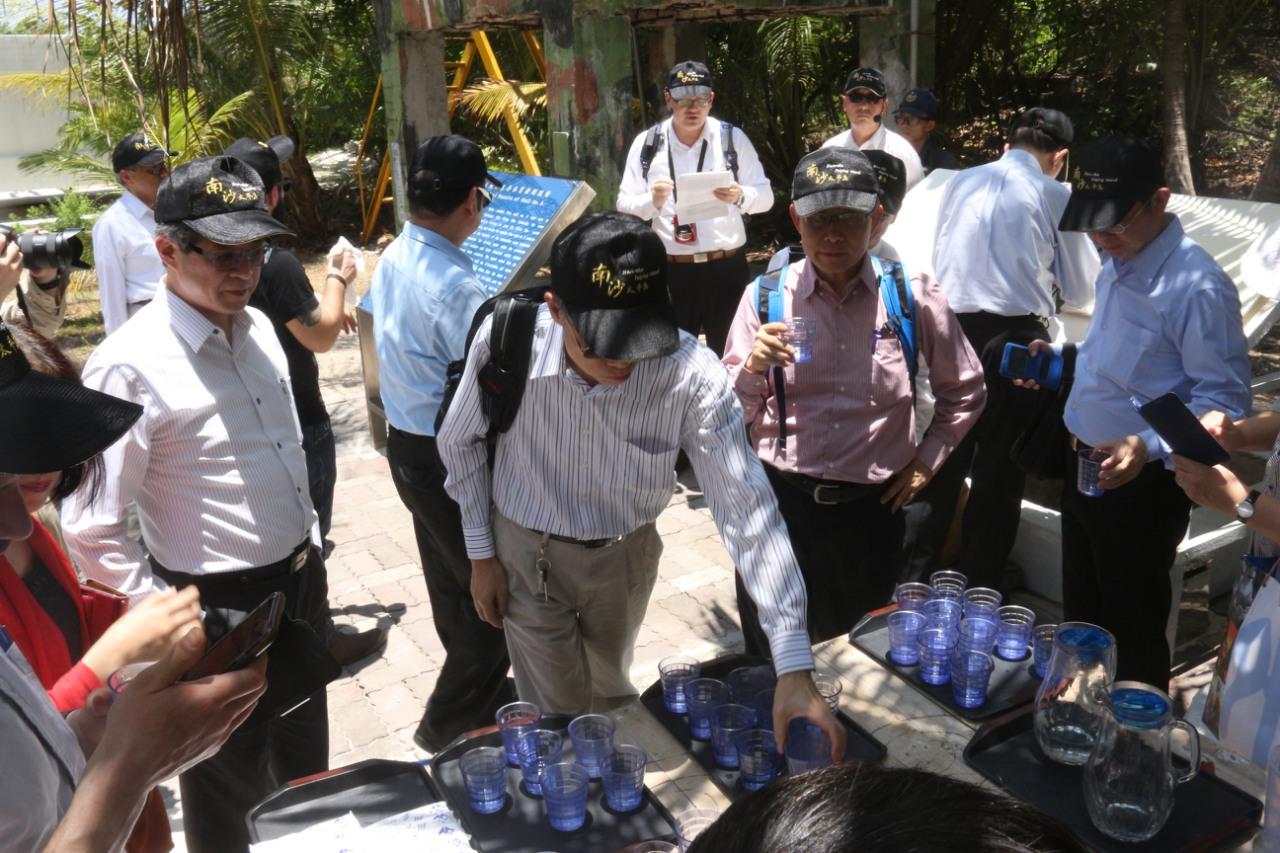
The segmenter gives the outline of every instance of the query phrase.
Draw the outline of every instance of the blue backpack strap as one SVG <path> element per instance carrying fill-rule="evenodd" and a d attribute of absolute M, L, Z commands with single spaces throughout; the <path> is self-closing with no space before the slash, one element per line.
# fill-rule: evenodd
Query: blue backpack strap
<path fill-rule="evenodd" d="M 889 323 L 900 341 L 908 368 L 913 396 L 915 392 L 915 380 L 918 369 L 918 344 L 914 319 L 914 300 L 902 263 L 886 260 L 871 255 L 873 268 L 880 282 L 880 294 L 885 306 Z"/>
<path fill-rule="evenodd" d="M 759 275 L 754 282 L 757 311 L 761 323 L 784 322 L 783 299 L 783 287 L 789 268 L 789 264 L 784 266 L 774 275 Z M 779 416 L 779 437 L 781 449 L 786 449 L 788 433 L 786 422 L 785 375 L 782 367 L 775 366 L 767 373 L 774 383 L 774 392 L 777 399 Z"/>

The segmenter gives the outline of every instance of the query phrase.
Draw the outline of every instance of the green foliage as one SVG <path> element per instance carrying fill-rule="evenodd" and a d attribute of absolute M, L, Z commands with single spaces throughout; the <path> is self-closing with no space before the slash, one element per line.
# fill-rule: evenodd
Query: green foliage
<path fill-rule="evenodd" d="M 23 214 L 24 219 L 52 219 L 52 223 L 40 225 L 45 231 L 61 231 L 75 229 L 82 229 L 88 233 L 104 206 L 89 196 L 79 193 L 73 187 L 67 187 L 61 196 L 56 197 L 45 203 L 31 208 Z M 84 249 L 81 259 L 92 266 L 93 261 L 92 242 L 85 233 L 83 241 Z M 10 225 L 17 234 L 25 230 L 17 220 L 16 215 L 12 215 Z"/>

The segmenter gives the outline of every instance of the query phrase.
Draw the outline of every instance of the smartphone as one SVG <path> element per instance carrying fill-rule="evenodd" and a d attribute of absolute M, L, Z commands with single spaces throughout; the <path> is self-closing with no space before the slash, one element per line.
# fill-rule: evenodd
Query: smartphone
<path fill-rule="evenodd" d="M 1177 454 L 1209 466 L 1226 463 L 1230 458 L 1229 452 L 1214 438 L 1180 398 L 1171 392 L 1144 404 L 1132 397 L 1131 402 L 1143 418 L 1170 447 Z"/>
<path fill-rule="evenodd" d="M 1004 349 L 999 370 L 1000 375 L 1012 379 L 1032 380 L 1042 387 L 1052 390 L 1058 389 L 1061 383 L 1063 364 L 1063 356 L 1050 350 L 1031 355 L 1028 347 L 1014 343 L 1007 343 Z"/>
<path fill-rule="evenodd" d="M 208 676 L 236 670 L 249 665 L 265 652 L 276 638 L 284 612 L 286 598 L 282 592 L 275 592 L 256 607 L 245 619 L 208 649 L 203 657 L 182 677 L 182 681 L 194 681 Z"/>

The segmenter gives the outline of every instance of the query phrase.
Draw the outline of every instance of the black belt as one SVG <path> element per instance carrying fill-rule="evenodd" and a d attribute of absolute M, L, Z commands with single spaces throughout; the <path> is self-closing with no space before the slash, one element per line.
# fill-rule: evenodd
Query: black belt
<path fill-rule="evenodd" d="M 574 545 L 588 549 L 597 549 L 611 546 L 621 541 L 625 536 L 597 539 L 584 540 L 536 530 L 529 529 L 531 533 L 540 536 L 544 536 L 554 541 Z"/>
<path fill-rule="evenodd" d="M 268 580 L 297 572 L 306 565 L 312 543 L 307 539 L 294 548 L 288 556 L 269 565 L 225 572 L 207 573 L 196 575 L 169 569 L 158 562 L 152 555 L 148 554 L 148 560 L 154 573 L 171 586 L 183 586 L 194 584 L 201 586 L 211 586 L 239 584 Z"/>
<path fill-rule="evenodd" d="M 878 495 L 884 490 L 886 484 L 880 483 L 863 484 L 824 480 L 797 473 L 783 471 L 775 469 L 775 473 L 784 483 L 805 493 L 816 503 L 822 505 L 836 505 Z"/>

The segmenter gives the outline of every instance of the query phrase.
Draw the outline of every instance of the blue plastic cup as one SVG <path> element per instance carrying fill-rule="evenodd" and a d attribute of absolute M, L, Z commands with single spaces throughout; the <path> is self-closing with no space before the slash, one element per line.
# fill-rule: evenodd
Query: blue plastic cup
<path fill-rule="evenodd" d="M 550 765 L 544 770 L 542 784 L 544 801 L 549 822 L 554 830 L 569 832 L 579 829 L 585 821 L 590 779 L 586 770 L 578 763 L 563 762 Z"/>
<path fill-rule="evenodd" d="M 904 666 L 915 665 L 919 660 L 919 653 L 917 644 L 919 631 L 926 625 L 926 616 L 920 612 L 900 609 L 889 614 L 887 618 L 890 644 L 889 657 L 892 662 Z"/>
<path fill-rule="evenodd" d="M 957 633 L 963 616 L 963 608 L 959 598 L 952 599 L 939 597 L 933 599 L 926 604 L 923 611 L 927 621 L 926 627 L 943 627 Z"/>
<path fill-rule="evenodd" d="M 777 750 L 774 734 L 770 729 L 756 728 L 741 733 L 736 740 L 741 787 L 745 790 L 752 791 L 759 789 L 780 775 L 782 767 L 782 756 Z"/>
<path fill-rule="evenodd" d="M 600 778 L 603 764 L 613 749 L 613 739 L 616 728 L 615 721 L 606 715 L 588 714 L 576 718 L 568 725 L 568 732 L 572 740 L 576 762 L 584 768 L 591 779 Z"/>
<path fill-rule="evenodd" d="M 535 703 L 525 702 L 513 702 L 500 707 L 495 714 L 495 720 L 498 724 L 508 764 L 514 767 L 521 766 L 518 751 L 518 741 L 525 734 L 539 727 L 542 715 L 540 708 Z"/>
<path fill-rule="evenodd" d="M 728 769 L 736 769 L 738 765 L 736 739 L 738 735 L 752 728 L 755 724 L 756 715 L 753 708 L 740 704 L 723 704 L 713 710 L 711 716 L 711 736 L 714 760 L 718 766 Z"/>
<path fill-rule="evenodd" d="M 1077 489 L 1083 495 L 1091 497 L 1100 497 L 1105 494 L 1105 490 L 1101 488 L 1099 481 L 1102 463 L 1108 456 L 1107 452 L 1091 448 L 1082 448 L 1077 451 L 1078 467 Z"/>
<path fill-rule="evenodd" d="M 918 582 L 910 582 L 897 585 L 894 597 L 899 609 L 903 611 L 920 611 L 928 601 L 933 598 L 934 590 L 930 585 Z"/>
<path fill-rule="evenodd" d="M 951 688 L 954 701 L 959 706 L 965 708 L 976 708 L 985 704 L 987 691 L 994 664 L 990 654 L 982 652 L 962 650 L 953 655 L 950 661 Z"/>
<path fill-rule="evenodd" d="M 506 776 L 507 767 L 505 750 L 500 747 L 475 747 L 461 756 L 459 763 L 471 809 L 480 814 L 492 814 L 502 809 L 507 797 Z"/>
<path fill-rule="evenodd" d="M 605 761 L 602 776 L 605 801 L 609 807 L 618 812 L 628 812 L 636 809 L 641 805 L 647 756 L 642 748 L 628 744 L 618 744 Z"/>
<path fill-rule="evenodd" d="M 930 584 L 934 591 L 936 597 L 942 597 L 960 600 L 968 584 L 968 577 L 960 572 L 952 570 L 941 570 L 931 573 L 930 578 Z"/>
<path fill-rule="evenodd" d="M 773 710 L 776 688 L 772 686 L 760 691 L 754 698 L 752 704 L 756 717 L 756 728 L 773 731 Z"/>
<path fill-rule="evenodd" d="M 685 714 L 687 710 L 685 688 L 688 682 L 699 677 L 701 672 L 701 665 L 695 658 L 685 655 L 671 655 L 659 661 L 659 672 L 663 691 L 664 703 L 667 709 L 677 714 Z"/>
<path fill-rule="evenodd" d="M 958 632 L 945 627 L 929 625 L 920 631 L 918 636 L 919 676 L 926 684 L 937 685 L 946 684 L 950 678 L 949 659 L 958 642 Z"/>
<path fill-rule="evenodd" d="M 825 732 L 815 724 L 804 718 L 795 718 L 790 721 L 785 746 L 785 755 L 788 772 L 794 774 L 829 766 L 832 762 L 830 741 Z"/>
<path fill-rule="evenodd" d="M 699 678 L 686 684 L 686 693 L 688 708 L 688 717 L 691 735 L 693 739 L 705 741 L 711 738 L 711 713 L 715 708 L 728 701 L 728 689 L 725 683 L 717 679 Z"/>
<path fill-rule="evenodd" d="M 996 654 L 1003 659 L 1013 661 L 1023 660 L 1028 656 L 1035 622 L 1034 612 L 1027 608 L 1014 605 L 1007 605 L 999 609 L 998 614 L 996 641 Z"/>
<path fill-rule="evenodd" d="M 965 618 L 985 618 L 994 621 L 996 617 L 997 611 L 1003 602 L 1003 595 L 995 589 L 981 587 L 965 589 L 963 606 Z"/>
<path fill-rule="evenodd" d="M 522 735 L 517 746 L 523 778 L 522 789 L 531 796 L 538 797 L 542 795 L 541 780 L 546 767 L 552 764 L 559 763 L 563 760 L 563 738 L 558 732 L 541 729 L 536 729 Z"/>
<path fill-rule="evenodd" d="M 972 617 L 963 619 L 960 624 L 958 645 L 958 649 L 962 651 L 975 651 L 990 655 L 995 644 L 997 629 L 997 624 L 993 619 Z"/>
<path fill-rule="evenodd" d="M 806 363 L 812 360 L 817 326 L 815 319 L 794 317 L 787 321 L 787 331 L 786 335 L 787 343 L 795 350 L 795 363 Z"/>
<path fill-rule="evenodd" d="M 729 690 L 728 701 L 739 704 L 750 704 L 751 700 L 763 689 L 775 686 L 777 682 L 777 677 L 771 664 L 739 667 L 731 671 L 725 680 Z"/>
<path fill-rule="evenodd" d="M 1058 626 L 1057 624 L 1037 625 L 1033 632 L 1033 671 L 1036 676 L 1043 679 L 1048 671 L 1049 664 L 1053 649 Z"/>

